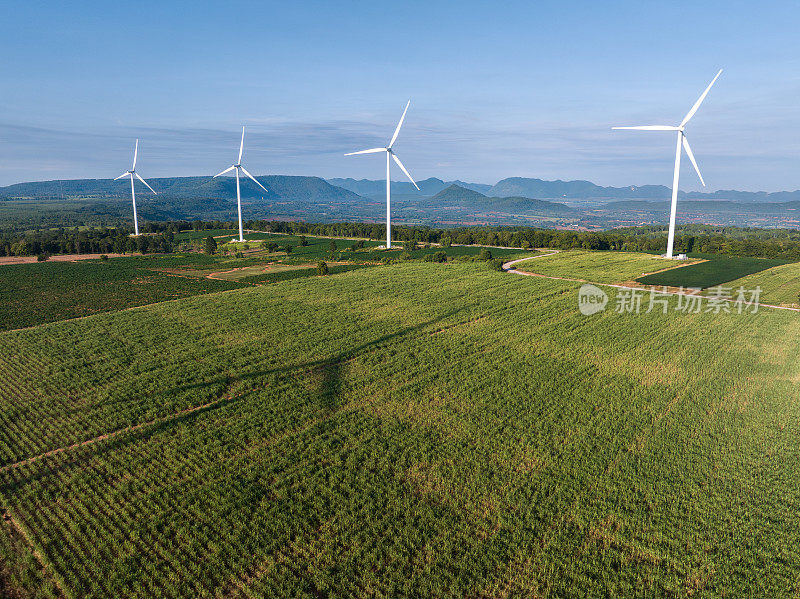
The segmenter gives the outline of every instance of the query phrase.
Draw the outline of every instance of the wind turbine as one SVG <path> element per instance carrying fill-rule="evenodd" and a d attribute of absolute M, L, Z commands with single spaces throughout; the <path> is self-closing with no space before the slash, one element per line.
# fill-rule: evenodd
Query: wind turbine
<path fill-rule="evenodd" d="M 409 100 L 391 139 L 387 147 L 383 148 L 374 148 L 345 154 L 345 156 L 349 156 L 353 155 L 386 152 L 386 233 L 387 235 L 386 248 L 391 250 L 391 215 L 390 192 L 390 158 L 394 160 L 418 191 L 419 188 L 408 171 L 394 152 L 392 148 L 397 138 L 410 104 Z"/>
<path fill-rule="evenodd" d="M 133 215 L 135 227 L 135 236 L 139 235 L 135 193 L 134 182 L 134 178 L 138 178 L 145 186 L 157 196 L 156 192 L 152 188 L 152 187 L 135 171 L 138 153 L 138 138 L 135 143 L 135 147 L 132 168 L 113 180 L 118 180 L 130 176 L 131 182 L 131 189 L 133 209 Z"/>
<path fill-rule="evenodd" d="M 616 129 L 647 130 L 654 131 L 677 131 L 677 140 L 672 192 L 669 231 L 666 257 L 671 259 L 673 255 L 678 189 L 682 146 L 696 171 L 703 186 L 705 185 L 684 131 L 684 127 L 691 119 L 697 111 L 712 87 L 722 72 L 721 68 L 717 74 L 683 119 L 678 126 L 667 126 L 657 125 L 612 127 Z"/>
<path fill-rule="evenodd" d="M 251 175 L 241 164 L 242 159 L 245 128 L 243 125 L 240 147 L 237 162 L 213 177 L 216 178 L 229 172 L 235 169 L 237 200 L 239 232 L 239 242 L 244 242 L 243 233 L 240 188 L 240 170 L 267 193 L 269 191 Z"/>

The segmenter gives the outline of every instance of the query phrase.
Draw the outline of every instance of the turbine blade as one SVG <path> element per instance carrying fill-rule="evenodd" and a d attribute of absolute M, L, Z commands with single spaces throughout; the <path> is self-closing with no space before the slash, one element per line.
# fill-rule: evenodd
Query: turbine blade
<path fill-rule="evenodd" d="M 612 127 L 612 129 L 617 130 L 641 130 L 664 131 L 675 131 L 679 130 L 679 127 L 672 126 L 650 125 L 645 126 L 620 126 Z"/>
<path fill-rule="evenodd" d="M 243 125 L 242 130 L 242 134 L 241 138 L 240 147 L 237 164 L 241 164 L 242 157 L 243 151 L 243 144 L 244 138 L 245 128 Z"/>
<path fill-rule="evenodd" d="M 126 172 L 114 179 L 115 181 L 123 178 L 128 176 L 131 173 L 127 172 Z"/>
<path fill-rule="evenodd" d="M 686 136 L 682 134 L 682 139 L 683 147 L 695 170 L 698 175 L 703 186 L 705 187 L 704 181 L 689 144 Z"/>
<path fill-rule="evenodd" d="M 692 118 L 697 111 L 712 87 L 722 72 L 721 68 L 714 78 L 687 114 L 679 126 L 683 127 Z"/>
<path fill-rule="evenodd" d="M 218 177 L 227 173 L 235 169 L 236 168 L 235 165 L 233 165 L 228 168 L 214 176 L 214 178 Z"/>
<path fill-rule="evenodd" d="M 405 117 L 410 104 L 410 100 L 409 99 L 400 120 L 392 137 L 389 143 L 388 148 L 392 147 L 397 138 Z"/>
<path fill-rule="evenodd" d="M 146 186 L 147 186 L 149 190 L 155 194 L 153 195 L 157 195 L 157 194 L 153 189 L 138 173 L 134 173 L 135 176 Z"/>
<path fill-rule="evenodd" d="M 372 148 L 374 149 L 369 149 L 361 151 L 353 152 L 345 154 L 345 156 L 374 153 L 381 152 L 385 152 L 387 148 Z"/>
<path fill-rule="evenodd" d="M 393 153 L 391 153 L 391 156 L 415 187 L 418 191 L 419 188 L 414 180 L 408 171 L 404 166 L 398 157 Z"/>
<path fill-rule="evenodd" d="M 134 156 L 133 159 L 133 165 L 131 170 L 135 172 L 136 161 L 137 163 L 138 149 L 138 139 L 136 139 Z"/>
<path fill-rule="evenodd" d="M 257 181 L 255 177 L 248 172 L 245 168 L 240 166 L 241 169 L 247 177 L 248 177 L 266 192 L 269 193 L 267 189 L 258 181 Z"/>

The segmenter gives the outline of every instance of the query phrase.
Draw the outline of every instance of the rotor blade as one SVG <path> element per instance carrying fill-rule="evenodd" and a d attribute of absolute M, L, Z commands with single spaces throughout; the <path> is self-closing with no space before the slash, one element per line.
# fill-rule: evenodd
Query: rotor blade
<path fill-rule="evenodd" d="M 134 173 L 134 174 L 143 184 L 147 186 L 150 191 L 157 195 L 157 194 L 153 189 L 138 173 Z"/>
<path fill-rule="evenodd" d="M 388 149 L 392 147 L 397 138 L 405 117 L 410 104 L 410 100 L 409 99 L 399 122 L 388 146 Z"/>
<path fill-rule="evenodd" d="M 705 90 L 684 118 L 680 125 L 682 127 L 692 118 L 716 81 L 722 72 L 721 68 L 717 74 Z"/>
<path fill-rule="evenodd" d="M 115 181 L 121 179 L 131 174 L 129 172 L 125 172 L 127 173 L 124 173 L 118 177 L 114 179 Z"/>
<path fill-rule="evenodd" d="M 690 147 L 687 139 L 685 135 L 682 135 L 682 139 L 683 147 L 694 168 L 698 175 L 703 186 L 705 187 L 704 181 L 700 171 Z"/>
<path fill-rule="evenodd" d="M 227 173 L 236 168 L 236 167 L 237 166 L 233 165 L 228 168 L 214 176 L 214 178 L 218 177 Z"/>
<path fill-rule="evenodd" d="M 397 156 L 393 153 L 390 153 L 392 157 L 397 164 L 410 180 L 417 190 L 420 190 L 416 183 L 408 171 L 404 166 Z"/>
<path fill-rule="evenodd" d="M 241 169 L 247 177 L 248 177 L 266 192 L 269 193 L 267 189 L 258 181 L 257 181 L 255 177 L 248 172 L 245 168 L 240 166 Z"/>
<path fill-rule="evenodd" d="M 672 126 L 650 125 L 645 126 L 620 126 L 612 127 L 612 129 L 617 130 L 623 129 L 628 130 L 642 130 L 665 131 L 677 131 L 679 127 Z"/>
<path fill-rule="evenodd" d="M 374 149 L 369 149 L 361 151 L 353 152 L 345 154 L 345 156 L 374 153 L 381 152 L 385 152 L 387 148 L 372 148 Z"/>
<path fill-rule="evenodd" d="M 138 139 L 136 139 L 134 156 L 133 159 L 133 165 L 131 170 L 135 172 L 136 161 L 137 163 L 138 149 Z"/>
<path fill-rule="evenodd" d="M 241 164 L 243 149 L 243 144 L 244 138 L 245 128 L 243 125 L 242 130 L 242 134 L 239 153 L 238 158 L 237 164 Z"/>

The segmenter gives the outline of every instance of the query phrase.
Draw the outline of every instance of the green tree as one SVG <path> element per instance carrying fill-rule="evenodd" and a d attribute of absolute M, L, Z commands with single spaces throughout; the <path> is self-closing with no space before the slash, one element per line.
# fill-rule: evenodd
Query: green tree
<path fill-rule="evenodd" d="M 325 276 L 328 275 L 329 271 L 327 263 L 324 261 L 319 261 L 317 265 L 317 274 L 321 276 Z"/>
<path fill-rule="evenodd" d="M 292 248 L 291 244 L 287 244 L 285 250 L 287 255 L 290 254 L 291 254 L 293 248 Z"/>
<path fill-rule="evenodd" d="M 329 251 L 332 252 L 336 252 L 337 250 L 337 245 L 335 241 L 333 240 L 331 240 L 329 244 Z"/>
<path fill-rule="evenodd" d="M 217 243 L 213 236 L 208 236 L 205 240 L 205 253 L 209 255 L 213 255 L 217 249 Z"/>
<path fill-rule="evenodd" d="M 301 236 L 300 239 L 300 246 L 302 247 L 306 247 L 308 244 L 307 240 L 305 236 Z"/>

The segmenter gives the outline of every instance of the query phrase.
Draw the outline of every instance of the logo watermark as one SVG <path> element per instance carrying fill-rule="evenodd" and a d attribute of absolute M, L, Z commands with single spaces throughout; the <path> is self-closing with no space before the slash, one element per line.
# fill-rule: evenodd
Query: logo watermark
<path fill-rule="evenodd" d="M 606 292 L 593 284 L 584 284 L 580 289 L 578 295 L 578 306 L 581 313 L 588 316 L 604 311 L 609 304 L 613 305 L 614 312 L 620 314 L 661 312 L 665 314 L 671 311 L 687 314 L 697 313 L 756 314 L 759 309 L 761 288 L 749 289 L 740 286 L 736 289 L 721 286 L 709 287 L 705 295 L 701 295 L 701 289 L 680 287 L 677 291 L 670 291 L 665 287 L 635 288 L 614 288 L 615 294 L 612 301 Z"/>
<path fill-rule="evenodd" d="M 592 284 L 584 284 L 579 291 L 579 309 L 581 313 L 588 316 L 605 310 L 609 300 L 608 296 L 603 290 Z"/>

